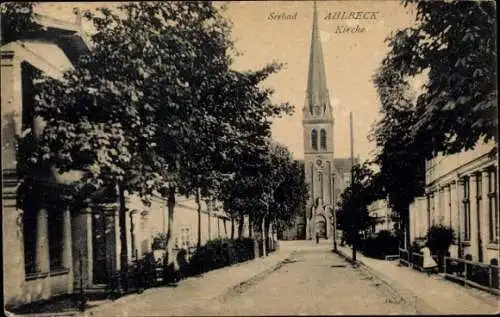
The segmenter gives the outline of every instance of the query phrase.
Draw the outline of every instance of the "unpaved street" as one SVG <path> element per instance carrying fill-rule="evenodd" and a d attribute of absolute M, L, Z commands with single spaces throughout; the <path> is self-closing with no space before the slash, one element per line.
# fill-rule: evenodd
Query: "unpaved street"
<path fill-rule="evenodd" d="M 224 282 L 231 277 L 233 271 L 240 270 L 247 266 L 250 270 L 257 262 L 252 261 L 243 264 L 238 268 L 228 268 L 213 272 L 210 277 L 192 278 L 182 281 L 174 288 L 160 288 L 131 300 L 95 313 L 99 316 L 154 316 L 177 315 L 280 315 L 321 314 L 332 315 L 355 314 L 415 314 L 413 308 L 383 283 L 367 273 L 364 269 L 351 267 L 343 258 L 331 252 L 331 248 L 325 241 L 317 246 L 310 241 L 285 243 L 284 247 L 293 253 L 272 270 L 259 274 L 245 283 L 222 290 Z"/>

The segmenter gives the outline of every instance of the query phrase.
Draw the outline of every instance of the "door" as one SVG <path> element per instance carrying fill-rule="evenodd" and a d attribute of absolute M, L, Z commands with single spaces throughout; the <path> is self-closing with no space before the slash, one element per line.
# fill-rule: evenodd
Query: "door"
<path fill-rule="evenodd" d="M 102 212 L 94 212 L 92 215 L 92 237 L 93 273 L 93 277 L 92 284 L 108 284 L 107 249 L 107 245 L 108 243 L 105 217 Z"/>

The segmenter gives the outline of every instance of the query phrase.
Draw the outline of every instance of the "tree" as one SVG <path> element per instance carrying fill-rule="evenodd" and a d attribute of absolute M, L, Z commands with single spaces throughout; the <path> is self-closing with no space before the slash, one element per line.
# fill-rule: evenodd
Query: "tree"
<path fill-rule="evenodd" d="M 283 172 L 284 176 L 283 180 L 274 191 L 274 202 L 271 208 L 273 214 L 279 231 L 281 231 L 290 226 L 295 220 L 296 216 L 304 214 L 306 204 L 309 198 L 309 194 L 308 187 L 305 181 L 305 172 L 299 161 L 291 161 L 286 164 Z"/>
<path fill-rule="evenodd" d="M 391 49 L 383 61 L 384 67 L 398 72 L 402 78 L 411 77 L 428 72 L 428 81 L 418 95 L 416 106 L 417 117 L 411 128 L 413 139 L 428 139 L 430 146 L 421 150 L 426 157 L 432 157 L 438 153 L 451 154 L 474 148 L 477 141 L 481 139 L 485 141 L 498 139 L 497 93 L 496 82 L 497 75 L 496 60 L 496 16 L 495 3 L 491 1 L 432 1 L 406 0 L 404 6 L 412 5 L 416 7 L 416 25 L 399 31 L 387 39 Z"/>
<path fill-rule="evenodd" d="M 487 1 L 459 1 L 447 2 L 407 0 L 403 2 L 404 6 L 414 5 L 416 9 L 416 25 L 396 32 L 387 39 L 390 49 L 374 79 L 381 102 L 383 118 L 374 129 L 372 137 L 376 142 L 379 150 L 376 161 L 379 165 L 391 206 L 400 216 L 403 231 L 406 235 L 405 246 L 409 246 L 408 209 L 415 196 L 422 194 L 425 183 L 425 160 L 440 154 L 451 154 L 474 148 L 478 141 L 498 140 L 497 97 L 496 78 L 495 3 Z M 421 75 L 427 75 L 427 83 L 413 96 L 408 82 Z"/>
<path fill-rule="evenodd" d="M 1 21 L 1 45 L 4 45 L 8 43 L 19 39 L 33 32 L 41 29 L 41 26 L 35 22 L 35 14 L 33 10 L 37 2 L 9 2 L 7 3 L 2 3 L 0 7 Z"/>
<path fill-rule="evenodd" d="M 225 183 L 224 189 L 221 193 L 221 199 L 224 203 L 225 208 L 229 214 L 237 215 L 241 221 L 244 216 L 248 216 L 254 228 L 261 226 L 264 255 L 266 255 L 266 243 L 270 227 L 273 223 L 282 226 L 290 223 L 306 200 L 307 190 L 299 165 L 291 159 L 291 155 L 287 148 L 271 140 L 267 140 L 264 147 L 255 147 L 253 151 L 245 152 L 238 161 L 242 163 L 232 180 Z M 240 238 L 242 229 L 242 223 L 240 220 L 239 231 Z"/>
<path fill-rule="evenodd" d="M 383 197 L 380 175 L 373 172 L 370 168 L 370 163 L 366 162 L 361 165 L 357 164 L 353 166 L 353 180 L 349 186 L 341 193 L 340 198 L 337 204 L 338 208 L 337 215 L 337 222 L 344 232 L 346 242 L 352 245 L 354 250 L 358 242 L 358 231 L 365 230 L 371 225 L 373 221 L 369 215 L 367 207 L 373 202 Z"/>
<path fill-rule="evenodd" d="M 383 64 L 379 69 L 374 79 L 382 106 L 383 117 L 376 125 L 370 136 L 376 143 L 378 150 L 374 161 L 380 166 L 380 178 L 391 207 L 399 214 L 403 231 L 403 246 L 409 246 L 409 206 L 417 195 L 422 194 L 425 184 L 425 154 L 432 146 L 432 141 L 428 139 L 415 139 L 411 133 L 411 128 L 419 119 L 413 103 L 414 98 L 407 78 L 402 77 L 401 73 Z"/>
<path fill-rule="evenodd" d="M 34 159 L 50 162 L 61 171 L 74 169 L 86 171 L 82 182 L 97 187 L 117 185 L 119 194 L 123 283 L 126 279 L 127 253 L 124 220 L 126 210 L 124 193 L 140 195 L 147 204 L 150 195 L 156 191 L 167 199 L 169 228 L 167 234 L 168 263 L 172 263 L 172 233 L 176 192 L 189 194 L 201 187 L 202 195 L 209 195 L 222 175 L 234 165 L 231 160 L 249 146 L 244 142 L 255 136 L 254 144 L 270 133 L 269 115 L 278 115 L 290 108 L 288 104 L 276 105 L 270 102 L 271 91 L 257 86 L 268 76 L 278 70 L 279 65 L 273 64 L 254 72 L 235 72 L 230 70 L 232 45 L 229 36 L 230 26 L 217 9 L 207 2 L 139 2 L 123 4 L 115 10 L 100 8 L 93 12 L 85 11 L 85 16 L 93 22 L 96 32 L 92 37 L 95 49 L 75 65 L 75 69 L 65 74 L 62 84 L 46 78 L 39 86 L 37 114 L 48 120 L 39 151 Z"/>

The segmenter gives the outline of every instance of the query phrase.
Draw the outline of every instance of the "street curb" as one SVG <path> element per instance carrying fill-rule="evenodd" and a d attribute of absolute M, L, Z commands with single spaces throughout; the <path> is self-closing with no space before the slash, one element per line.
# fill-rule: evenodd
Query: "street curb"
<path fill-rule="evenodd" d="M 386 287 L 387 287 L 412 306 L 415 310 L 417 315 L 435 315 L 440 314 L 440 311 L 430 305 L 414 293 L 409 289 L 387 275 L 372 268 L 367 265 L 362 261 L 358 259 L 357 261 L 360 265 L 360 267 L 383 282 Z M 337 252 L 333 251 L 348 261 L 352 263 L 352 258 L 341 250 L 337 250 Z"/>

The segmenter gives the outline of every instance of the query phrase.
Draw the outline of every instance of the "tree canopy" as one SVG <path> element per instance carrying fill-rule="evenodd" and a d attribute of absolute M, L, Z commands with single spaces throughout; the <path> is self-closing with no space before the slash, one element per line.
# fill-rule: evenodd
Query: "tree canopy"
<path fill-rule="evenodd" d="M 41 28 L 34 20 L 35 14 L 33 10 L 37 2 L 8 2 L 0 4 L 1 24 L 1 45 L 4 45 L 8 43 L 19 39 L 34 31 L 40 30 Z"/>
<path fill-rule="evenodd" d="M 402 79 L 428 72 L 427 82 L 417 96 L 415 108 L 417 118 L 409 129 L 414 139 L 427 139 L 430 145 L 420 150 L 427 157 L 432 157 L 438 153 L 451 154 L 474 148 L 478 140 L 486 141 L 498 138 L 496 43 L 496 6 L 494 1 L 430 1 L 408 0 L 403 2 L 404 6 L 416 6 L 416 25 L 398 31 L 387 39 L 390 49 L 382 64 L 384 69 L 390 69 L 399 73 Z"/>
<path fill-rule="evenodd" d="M 380 99 L 383 117 L 373 129 L 371 136 L 378 148 L 375 161 L 379 166 L 381 178 L 391 206 L 400 214 L 404 227 L 408 232 L 408 209 L 415 196 L 422 195 L 425 183 L 425 160 L 440 154 L 451 154 L 474 148 L 479 141 L 497 140 L 498 134 L 496 72 L 495 3 L 491 1 L 428 1 L 406 0 L 402 5 L 415 7 L 416 20 L 414 25 L 396 32 L 386 39 L 390 49 L 373 79 Z M 420 91 L 412 91 L 410 82 L 420 76 L 426 77 L 426 82 Z"/>

